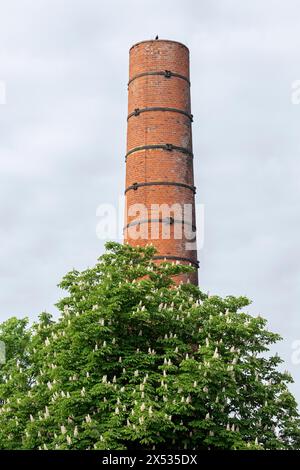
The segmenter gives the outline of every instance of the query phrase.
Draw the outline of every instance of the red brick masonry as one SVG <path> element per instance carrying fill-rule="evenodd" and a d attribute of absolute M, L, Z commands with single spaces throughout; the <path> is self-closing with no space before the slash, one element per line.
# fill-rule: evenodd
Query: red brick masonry
<path fill-rule="evenodd" d="M 186 245 L 192 241 L 189 234 L 186 239 L 187 228 L 195 230 L 195 195 L 193 167 L 192 133 L 191 128 L 192 120 L 190 98 L 189 51 L 182 43 L 166 40 L 151 40 L 135 44 L 130 50 L 130 59 L 128 93 L 128 119 L 126 169 L 126 207 L 124 236 L 126 241 L 132 245 L 145 245 L 151 243 L 157 248 L 159 257 L 185 264 L 190 263 L 197 265 L 197 250 Z M 188 203 L 191 208 L 191 218 L 177 222 L 176 212 L 171 210 L 168 218 L 153 209 L 153 204 L 179 205 L 182 209 Z M 192 283 L 198 284 L 198 273 L 180 277 L 185 282 L 189 279 Z M 148 214 L 130 210 L 133 204 L 143 204 Z M 178 225 L 186 230 L 182 237 L 178 239 Z M 140 231 L 141 236 L 133 235 L 132 226 L 135 234 Z M 156 235 L 152 237 L 156 229 Z"/>

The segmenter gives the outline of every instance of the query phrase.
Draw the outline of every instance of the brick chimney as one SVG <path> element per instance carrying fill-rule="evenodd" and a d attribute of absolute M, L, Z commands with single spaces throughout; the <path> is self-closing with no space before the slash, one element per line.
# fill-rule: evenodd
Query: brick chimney
<path fill-rule="evenodd" d="M 158 249 L 155 258 L 159 263 L 163 260 L 185 264 L 191 264 L 198 268 L 195 228 L 195 192 L 193 171 L 192 126 L 193 117 L 191 113 L 189 67 L 189 51 L 187 47 L 175 41 L 165 40 L 150 40 L 137 43 L 131 47 L 128 90 L 128 117 L 126 167 L 126 202 L 124 236 L 125 241 L 134 246 L 152 244 Z M 179 280 L 198 284 L 198 276 L 197 272 L 180 276 Z"/>

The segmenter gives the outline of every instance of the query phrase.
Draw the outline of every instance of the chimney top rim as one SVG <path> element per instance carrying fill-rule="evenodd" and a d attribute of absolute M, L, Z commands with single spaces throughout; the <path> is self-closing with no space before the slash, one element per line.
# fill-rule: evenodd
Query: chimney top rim
<path fill-rule="evenodd" d="M 184 44 L 181 42 L 175 40 L 161 39 L 150 39 L 148 40 L 143 40 L 136 43 L 131 46 L 129 50 L 131 51 L 134 47 L 138 46 L 145 43 L 156 43 L 160 42 L 164 43 L 174 43 L 179 45 L 185 48 L 189 53 L 189 48 Z"/>

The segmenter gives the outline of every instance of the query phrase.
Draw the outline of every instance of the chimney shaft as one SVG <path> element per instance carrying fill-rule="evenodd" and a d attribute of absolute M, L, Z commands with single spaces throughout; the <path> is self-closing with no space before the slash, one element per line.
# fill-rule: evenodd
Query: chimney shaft
<path fill-rule="evenodd" d="M 126 173 L 126 203 L 124 237 L 129 244 L 142 246 L 151 243 L 157 248 L 156 258 L 159 263 L 164 260 L 198 266 L 195 235 L 195 192 L 193 170 L 192 134 L 191 127 L 192 120 L 190 99 L 189 54 L 187 47 L 178 42 L 166 40 L 142 41 L 130 48 L 130 59 L 128 93 L 128 115 Z M 186 275 L 181 275 L 179 281 L 198 283 L 198 276 L 196 272 Z"/>

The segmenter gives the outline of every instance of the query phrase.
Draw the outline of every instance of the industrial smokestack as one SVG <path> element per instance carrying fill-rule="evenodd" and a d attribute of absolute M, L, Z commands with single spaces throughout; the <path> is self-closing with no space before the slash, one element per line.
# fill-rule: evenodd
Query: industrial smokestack
<path fill-rule="evenodd" d="M 191 264 L 198 268 L 195 227 L 195 191 L 193 171 L 193 156 L 191 127 L 193 119 L 191 112 L 189 64 L 189 51 L 187 47 L 175 41 L 157 39 L 138 43 L 131 47 L 128 90 L 128 116 L 126 170 L 126 203 L 124 237 L 125 241 L 134 246 L 152 244 L 158 249 L 155 258 L 159 263 L 163 260 L 185 264 Z M 180 276 L 180 281 L 198 284 L 198 276 L 197 272 Z"/>

